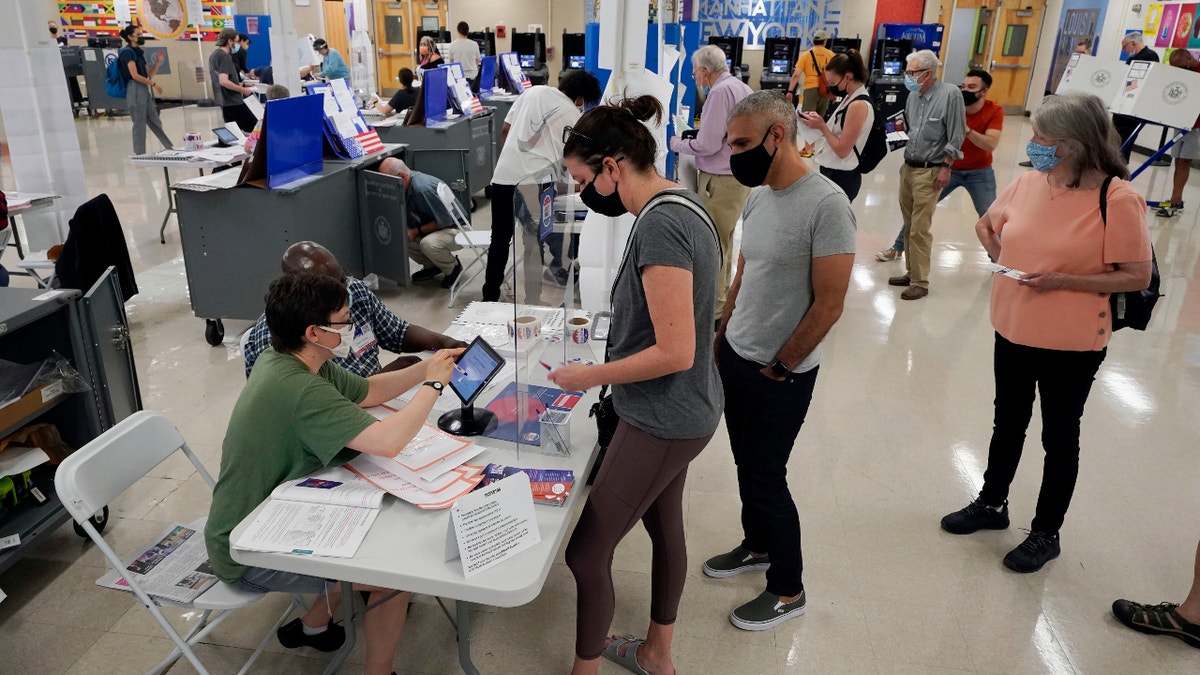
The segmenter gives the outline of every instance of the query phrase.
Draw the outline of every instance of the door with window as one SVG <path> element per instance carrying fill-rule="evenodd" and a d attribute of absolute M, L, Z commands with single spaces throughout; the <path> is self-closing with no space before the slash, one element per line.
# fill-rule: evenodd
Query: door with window
<path fill-rule="evenodd" d="M 998 4 L 995 11 L 994 28 L 991 33 L 990 57 L 987 69 L 994 80 L 987 98 L 1004 107 L 1006 114 L 1021 114 L 1024 110 L 1045 9 L 1045 0 L 1007 0 Z"/>
<path fill-rule="evenodd" d="M 374 0 L 372 7 L 376 48 L 376 70 L 378 81 L 378 92 L 389 95 L 399 89 L 398 74 L 400 68 L 406 67 L 416 71 L 419 58 L 417 54 L 418 41 L 417 34 L 423 25 L 442 27 L 446 22 L 446 0 Z"/>

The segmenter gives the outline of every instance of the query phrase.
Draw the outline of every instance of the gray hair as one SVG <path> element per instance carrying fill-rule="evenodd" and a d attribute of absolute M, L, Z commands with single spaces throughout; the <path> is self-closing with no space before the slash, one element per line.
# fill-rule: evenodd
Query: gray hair
<path fill-rule="evenodd" d="M 768 128 L 777 124 L 782 125 L 785 130 L 785 140 L 794 143 L 797 135 L 797 117 L 794 106 L 777 93 L 770 91 L 759 91 L 751 94 L 737 103 L 728 114 L 726 124 L 736 118 L 747 115 L 752 119 L 764 134 Z"/>
<path fill-rule="evenodd" d="M 272 84 L 267 87 L 266 96 L 268 100 L 276 100 L 290 97 L 290 93 L 286 86 L 278 84 Z"/>
<path fill-rule="evenodd" d="M 1128 168 L 1120 151 L 1120 139 L 1111 121 L 1111 116 L 1104 102 L 1094 94 L 1081 92 L 1071 92 L 1045 98 L 1036 112 L 1032 116 L 1032 125 L 1037 133 L 1063 147 L 1063 162 L 1072 170 L 1072 178 L 1068 183 L 1068 187 L 1078 187 L 1083 174 L 1088 171 L 1096 170 L 1128 180 L 1129 176 Z"/>
<path fill-rule="evenodd" d="M 692 58 L 692 64 L 694 68 L 702 68 L 714 74 L 718 74 L 729 71 L 726 65 L 726 55 L 720 48 L 714 45 L 705 45 L 693 53 Z"/>
<path fill-rule="evenodd" d="M 935 53 L 930 50 L 926 49 L 916 51 L 910 54 L 906 58 L 907 62 L 918 66 L 922 69 L 931 69 L 935 70 L 939 66 L 939 62 Z"/>
<path fill-rule="evenodd" d="M 1129 43 L 1145 44 L 1145 39 L 1143 33 L 1135 31 L 1124 35 L 1121 42 L 1122 46 Z"/>

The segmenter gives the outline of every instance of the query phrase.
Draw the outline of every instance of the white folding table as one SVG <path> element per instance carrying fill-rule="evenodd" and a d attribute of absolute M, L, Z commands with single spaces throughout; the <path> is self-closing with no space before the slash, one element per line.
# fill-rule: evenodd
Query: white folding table
<path fill-rule="evenodd" d="M 235 165 L 240 163 L 250 156 L 244 152 L 230 153 L 229 158 L 220 160 L 200 157 L 199 153 L 205 153 L 207 149 L 193 152 L 174 150 L 165 150 L 158 153 L 143 155 L 130 155 L 130 163 L 137 167 L 161 167 L 164 172 L 165 181 L 164 185 L 168 198 L 168 207 L 160 227 L 160 243 L 165 245 L 165 229 L 172 214 L 178 213 L 169 172 L 172 167 L 198 169 L 201 176 L 205 170 Z"/>
<path fill-rule="evenodd" d="M 515 608 L 538 597 L 575 512 L 583 506 L 584 484 L 595 459 L 597 430 L 587 411 L 598 396 L 594 389 L 573 407 L 570 423 L 572 455 L 560 458 L 524 450 L 518 456 L 516 444 L 478 436 L 474 441 L 489 448 L 470 463 L 497 463 L 528 468 L 573 469 L 576 482 L 565 506 L 534 506 L 541 540 L 537 545 L 467 580 L 459 560 L 444 561 L 444 547 L 448 532 L 449 510 L 427 511 L 394 499 L 385 499 L 382 510 L 354 558 L 332 558 L 283 553 L 254 552 L 232 548 L 232 558 L 241 564 L 340 580 L 342 584 L 347 641 L 333 658 L 325 672 L 334 674 L 354 646 L 352 582 L 416 592 L 456 601 L 455 621 L 460 665 L 467 675 L 478 674 L 470 656 L 470 604 Z M 561 343 L 544 343 L 520 358 L 523 381 L 545 385 L 547 381 L 538 359 L 557 359 L 551 350 L 563 348 Z M 231 541 L 236 541 L 262 508 L 262 503 L 232 532 Z M 484 405 L 506 386 L 502 381 L 483 394 L 476 406 Z M 436 424 L 436 410 L 429 421 Z"/>

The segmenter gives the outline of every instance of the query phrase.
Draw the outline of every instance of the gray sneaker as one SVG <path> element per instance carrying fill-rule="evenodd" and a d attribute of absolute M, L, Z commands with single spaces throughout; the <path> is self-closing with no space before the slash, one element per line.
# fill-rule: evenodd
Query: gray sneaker
<path fill-rule="evenodd" d="M 806 611 L 806 595 L 803 590 L 795 601 L 788 603 L 783 603 L 778 596 L 766 591 L 753 600 L 733 610 L 730 615 L 730 620 L 733 625 L 741 629 L 751 631 L 758 631 L 770 629 L 791 618 L 800 616 Z"/>
<path fill-rule="evenodd" d="M 705 562 L 703 568 L 705 575 L 714 578 L 728 578 L 746 572 L 767 569 L 770 565 L 769 555 L 754 556 L 740 545 L 728 553 L 712 557 Z"/>

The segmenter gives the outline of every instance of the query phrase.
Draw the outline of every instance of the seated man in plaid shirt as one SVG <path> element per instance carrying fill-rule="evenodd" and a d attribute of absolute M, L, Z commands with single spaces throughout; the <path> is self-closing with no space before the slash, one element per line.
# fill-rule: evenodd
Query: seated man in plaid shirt
<path fill-rule="evenodd" d="M 310 241 L 294 243 L 285 252 L 282 259 L 282 270 L 285 274 L 306 271 L 322 274 L 341 280 L 346 280 L 350 298 L 350 315 L 356 329 L 349 356 L 332 361 L 353 373 L 366 377 L 377 373 L 397 370 L 420 362 L 420 357 L 403 355 L 382 368 L 379 357 L 380 348 L 393 352 L 417 352 L 433 349 L 445 349 L 468 346 L 464 342 L 410 323 L 396 316 L 373 294 L 363 281 L 346 276 L 335 256 L 323 246 Z M 243 351 L 247 378 L 258 356 L 270 346 L 270 336 L 264 314 L 248 332 Z"/>

